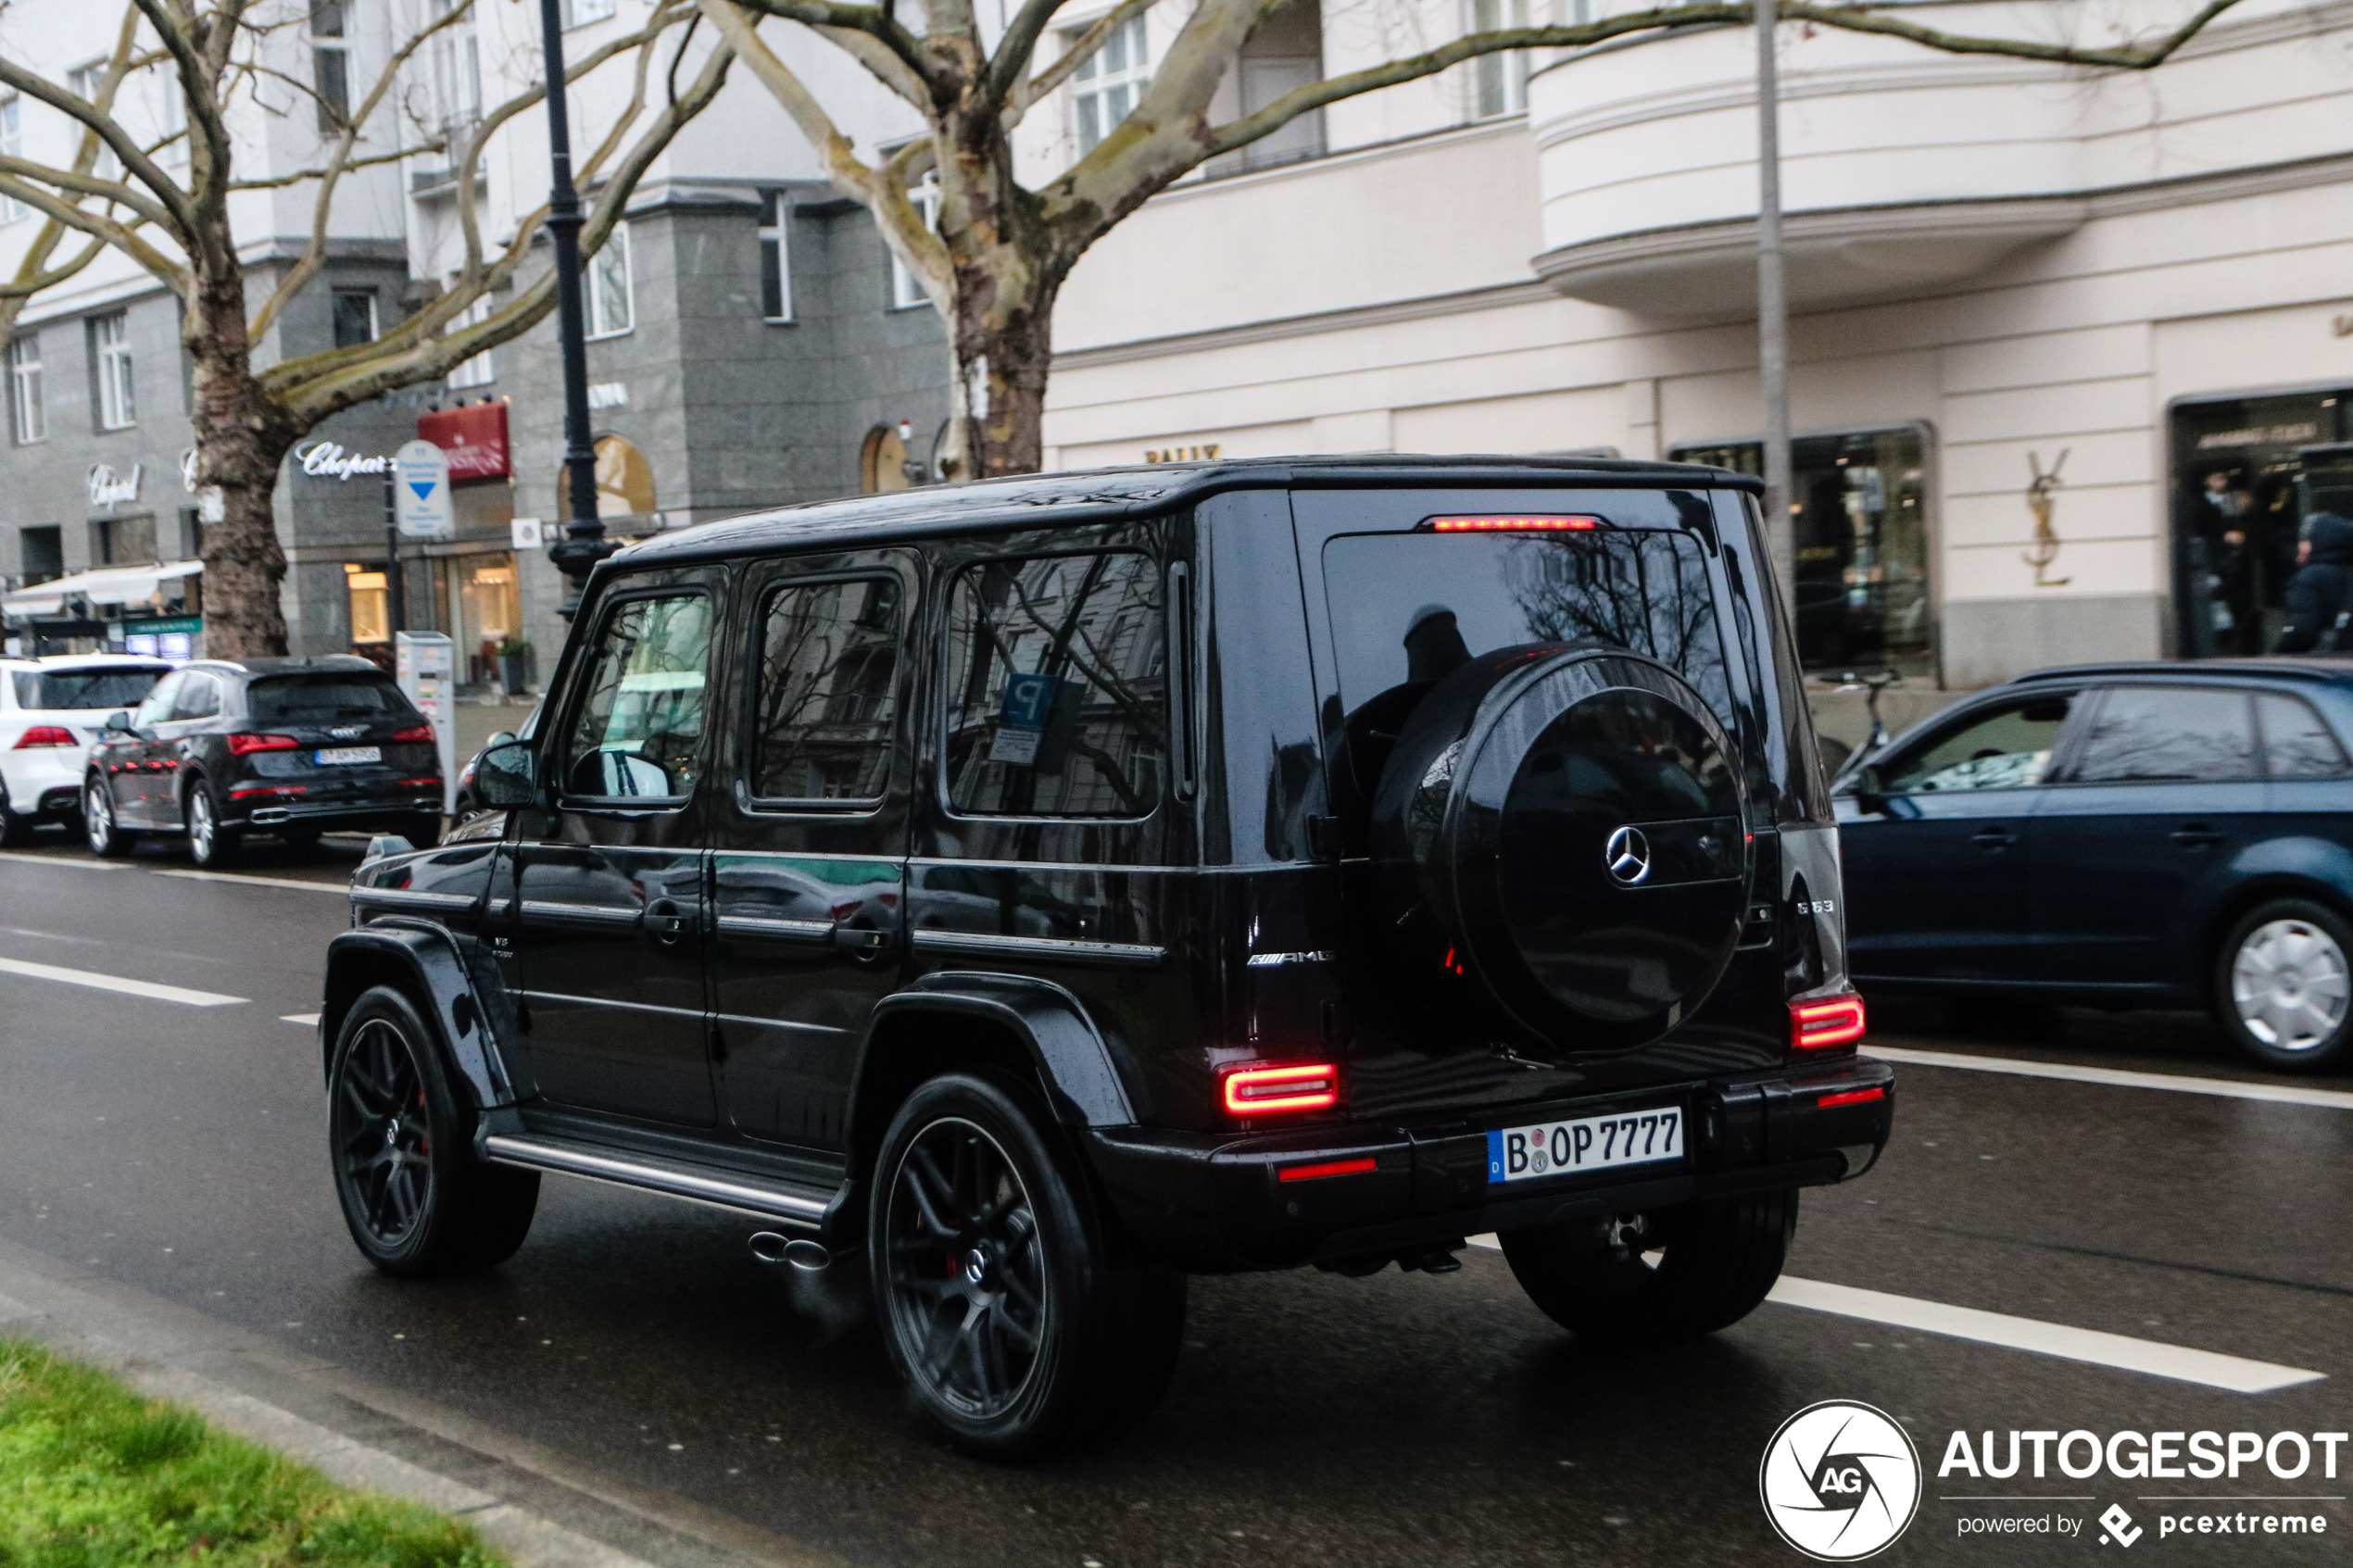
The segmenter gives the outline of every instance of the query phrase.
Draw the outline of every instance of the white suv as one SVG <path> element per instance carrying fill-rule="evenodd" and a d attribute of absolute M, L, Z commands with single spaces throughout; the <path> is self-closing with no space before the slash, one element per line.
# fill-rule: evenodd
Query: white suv
<path fill-rule="evenodd" d="M 21 846 L 39 822 L 71 822 L 78 815 L 85 759 L 110 713 L 136 707 L 170 665 L 157 659 L 110 655 L 63 655 L 33 659 L 0 659 L 0 845 Z"/>

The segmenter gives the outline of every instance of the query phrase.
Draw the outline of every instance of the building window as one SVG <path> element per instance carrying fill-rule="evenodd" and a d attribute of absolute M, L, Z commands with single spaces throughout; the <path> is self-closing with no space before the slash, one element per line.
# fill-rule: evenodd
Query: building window
<path fill-rule="evenodd" d="M 387 645 L 391 642 L 388 606 L 388 579 L 384 567 L 345 563 L 352 641 L 355 646 Z"/>
<path fill-rule="evenodd" d="M 930 299 L 921 281 L 893 252 L 890 257 L 892 309 L 911 308 L 927 304 Z M 939 225 L 943 197 L 937 171 L 927 173 L 909 194 L 927 230 L 937 232 Z"/>
<path fill-rule="evenodd" d="M 28 332 L 14 339 L 7 347 L 9 405 L 14 439 L 20 445 L 46 439 L 45 403 L 38 332 Z"/>
<path fill-rule="evenodd" d="M 107 66 L 103 60 L 77 68 L 69 72 L 69 89 L 86 102 L 95 105 L 101 94 Z M 111 147 L 102 143 L 92 172 L 94 177 L 103 180 L 119 180 L 123 172 L 119 157 Z"/>
<path fill-rule="evenodd" d="M 186 100 L 176 69 L 168 67 L 160 71 L 157 79 L 159 96 L 157 121 L 165 142 L 156 157 L 165 166 L 185 168 L 189 157 L 189 138 L 187 134 Z"/>
<path fill-rule="evenodd" d="M 1265 10 L 1239 54 L 1230 86 L 1220 88 L 1220 102 L 1212 105 L 1212 117 L 1221 121 L 1257 113 L 1292 91 L 1323 80 L 1321 15 L 1318 0 L 1287 0 Z M 1203 166 L 1204 178 L 1214 179 L 1320 157 L 1325 149 L 1321 109 L 1300 115 L 1274 132 Z"/>
<path fill-rule="evenodd" d="M 562 26 L 567 30 L 612 18 L 616 13 L 616 0 L 562 0 L 561 9 Z"/>
<path fill-rule="evenodd" d="M 340 348 L 359 346 L 374 341 L 378 334 L 376 293 L 372 290 L 336 289 L 333 294 L 333 332 L 334 346 Z"/>
<path fill-rule="evenodd" d="M 629 332 L 634 327 L 634 294 L 629 225 L 618 223 L 606 242 L 586 263 L 586 327 L 588 337 L 607 337 Z"/>
<path fill-rule="evenodd" d="M 20 531 L 19 539 L 24 584 L 29 586 L 54 580 L 65 574 L 62 526 L 57 524 L 26 526 Z"/>
<path fill-rule="evenodd" d="M 447 385 L 453 389 L 469 389 L 489 384 L 496 379 L 496 366 L 493 349 L 484 350 L 453 367 L 447 379 Z M 452 330 L 479 325 L 493 314 L 494 303 L 490 295 L 486 294 L 478 298 L 461 313 L 452 324 Z"/>
<path fill-rule="evenodd" d="M 24 155 L 21 123 L 21 101 L 18 95 L 12 94 L 0 101 L 0 155 L 20 159 Z M 27 216 L 31 209 L 11 196 L 0 196 L 0 224 L 13 223 Z"/>
<path fill-rule="evenodd" d="M 792 320 L 787 231 L 790 209 L 789 194 L 779 190 L 762 193 L 761 223 L 758 232 L 760 251 L 762 318 L 771 322 L 786 323 Z"/>
<path fill-rule="evenodd" d="M 127 311 L 117 311 L 93 319 L 92 330 L 95 351 L 100 427 L 104 431 L 127 428 L 136 424 L 133 362 L 128 334 Z"/>
<path fill-rule="evenodd" d="M 481 98 L 478 38 L 473 12 L 470 10 L 461 19 L 439 27 L 431 40 L 431 69 L 439 117 L 443 127 L 470 125 L 481 117 Z M 434 23 L 444 22 L 458 0 L 433 0 L 432 13 Z"/>
<path fill-rule="evenodd" d="M 322 133 L 340 133 L 348 122 L 349 107 L 348 48 L 346 39 L 346 0 L 311 0 L 309 10 L 314 86 L 317 105 L 317 129 Z"/>
<path fill-rule="evenodd" d="M 159 560 L 156 521 L 152 513 L 134 517 L 100 519 L 97 522 L 96 553 L 102 565 L 126 564 Z"/>
<path fill-rule="evenodd" d="M 1868 664 L 1893 666 L 1913 676 L 1934 676 L 1933 602 L 1931 596 L 1925 437 L 1917 426 L 1899 429 L 1802 438 L 1793 443 L 1792 480 L 1796 630 L 1801 663 L 1807 670 L 1835 670 Z M 1755 473 L 1762 471 L 1761 445 L 1747 442 L 1734 445 L 1677 448 L 1672 457 Z"/>
<path fill-rule="evenodd" d="M 1519 113 L 1525 109 L 1529 56 L 1523 51 L 1480 55 L 1474 59 L 1477 115 L 1482 119 Z M 1480 32 L 1529 27 L 1529 0 L 1471 0 L 1472 31 Z"/>
<path fill-rule="evenodd" d="M 2178 650 L 2185 658 L 2263 653 L 2275 644 L 2286 622 L 2283 596 L 2311 519 L 2319 514 L 2353 515 L 2353 385 L 2260 396 L 2186 401 L 2171 410 L 2170 428 Z"/>
<path fill-rule="evenodd" d="M 1144 17 L 1138 16 L 1115 30 L 1073 76 L 1073 102 L 1080 154 L 1091 151 L 1133 108 L 1150 84 L 1149 60 Z M 1067 41 L 1075 45 L 1078 34 L 1072 33 Z"/>

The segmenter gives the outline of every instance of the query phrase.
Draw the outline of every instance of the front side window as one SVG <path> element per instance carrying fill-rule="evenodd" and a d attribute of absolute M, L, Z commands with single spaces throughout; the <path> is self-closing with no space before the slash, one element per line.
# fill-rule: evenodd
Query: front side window
<path fill-rule="evenodd" d="M 2308 703 L 2296 697 L 2267 693 L 2258 698 L 2268 771 L 2271 777 L 2288 779 L 2338 777 L 2347 771 L 2347 758 L 2334 733 Z"/>
<path fill-rule="evenodd" d="M 1153 811 L 1164 793 L 1168 711 L 1163 575 L 1149 555 L 1122 551 L 986 562 L 966 570 L 957 578 L 950 600 L 946 762 L 950 807 L 969 815 L 1135 818 Z"/>
<path fill-rule="evenodd" d="M 2188 688 L 2121 687 L 2109 690 L 2101 701 L 2073 774 L 2075 782 L 2219 782 L 2258 777 L 2250 699 L 2245 691 Z"/>
<path fill-rule="evenodd" d="M 333 296 L 333 332 L 334 345 L 339 348 L 363 345 L 375 340 L 377 333 L 376 295 L 374 290 L 334 290 Z"/>
<path fill-rule="evenodd" d="M 885 577 L 788 585 L 769 596 L 761 619 L 762 638 L 755 731 L 754 792 L 768 800 L 867 802 L 881 798 L 887 786 L 895 726 L 901 591 L 897 579 Z"/>
<path fill-rule="evenodd" d="M 604 622 L 587 674 L 585 697 L 571 728 L 564 784 L 570 795 L 600 798 L 681 797 L 691 794 L 699 771 L 712 626 L 711 601 L 698 594 L 630 599 L 614 608 Z"/>
<path fill-rule="evenodd" d="M 30 332 L 13 340 L 8 346 L 9 394 L 12 432 L 18 445 L 34 443 L 46 439 L 44 391 L 39 333 Z"/>
<path fill-rule="evenodd" d="M 1092 56 L 1078 67 L 1072 79 L 1076 127 L 1081 156 L 1101 143 L 1139 101 L 1149 85 L 1150 74 L 1145 19 L 1140 14 L 1115 29 Z M 1074 32 L 1067 41 L 1075 44 L 1078 35 Z"/>
<path fill-rule="evenodd" d="M 133 361 L 128 332 L 127 311 L 118 311 L 94 319 L 93 332 L 96 349 L 100 425 L 105 430 L 128 428 L 137 423 Z"/>
<path fill-rule="evenodd" d="M 309 11 L 317 128 L 321 134 L 341 132 L 349 119 L 349 73 L 346 21 L 346 0 L 311 0 Z"/>
<path fill-rule="evenodd" d="M 174 721 L 189 721 L 213 717 L 220 712 L 220 691 L 218 682 L 208 675 L 192 674 L 182 684 L 170 714 Z"/>
<path fill-rule="evenodd" d="M 168 720 L 173 709 L 181 687 L 190 672 L 175 671 L 162 677 L 141 702 L 132 718 L 133 727 L 143 730 Z"/>
<path fill-rule="evenodd" d="M 2071 694 L 2055 693 L 2004 706 L 1881 767 L 1881 789 L 1890 795 L 2034 787 L 2044 783 L 2057 739 L 2075 700 Z"/>
<path fill-rule="evenodd" d="M 589 337 L 613 336 L 630 332 L 634 326 L 634 294 L 629 225 L 617 224 L 607 240 L 586 264 L 586 325 Z"/>

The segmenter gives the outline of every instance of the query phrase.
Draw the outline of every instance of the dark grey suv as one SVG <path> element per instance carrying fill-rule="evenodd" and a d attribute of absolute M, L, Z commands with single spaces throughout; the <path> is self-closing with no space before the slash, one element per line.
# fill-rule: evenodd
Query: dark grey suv
<path fill-rule="evenodd" d="M 321 1023 L 335 1177 L 355 1241 L 383 1269 L 411 1274 L 503 1261 L 523 1243 L 542 1172 L 585 1176 L 736 1210 L 763 1223 L 762 1255 L 866 1273 L 890 1353 L 924 1412 L 966 1448 L 1018 1455 L 1103 1431 L 1150 1407 L 1174 1365 L 1189 1271 L 1453 1269 L 1466 1236 L 1492 1230 L 1532 1299 L 1572 1332 L 1605 1340 L 1668 1340 L 1728 1325 L 1760 1302 L 1780 1271 L 1803 1188 L 1860 1174 L 1889 1136 L 1893 1074 L 1855 1050 L 1864 1019 L 1845 977 L 1835 834 L 1748 479 L 1658 464 L 1385 458 L 1158 467 L 920 490 L 729 521 L 637 544 L 597 570 L 534 739 L 484 752 L 475 785 L 497 809 L 429 852 L 385 845 L 354 880 L 355 926 L 331 946 Z"/>

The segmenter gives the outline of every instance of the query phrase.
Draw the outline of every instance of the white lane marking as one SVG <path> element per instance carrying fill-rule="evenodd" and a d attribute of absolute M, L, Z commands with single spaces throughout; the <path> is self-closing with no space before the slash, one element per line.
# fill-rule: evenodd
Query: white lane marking
<path fill-rule="evenodd" d="M 245 1004 L 248 998 L 120 977 L 98 972 L 8 959 L 0 959 L 0 972 L 73 985 L 199 1007 Z"/>
<path fill-rule="evenodd" d="M 93 859 L 68 859 L 44 855 L 19 852 L 0 852 L 0 860 L 14 861 L 45 866 L 118 872 L 140 869 L 123 862 Z"/>
<path fill-rule="evenodd" d="M 1869 1055 L 1898 1063 L 2207 1095 L 2258 1101 L 2353 1110 L 2353 1092 L 2314 1088 L 2293 1085 L 2257 1083 L 2044 1062 L 2028 1060 L 1985 1057 L 1969 1054 L 1869 1045 L 1863 1048 Z"/>
<path fill-rule="evenodd" d="M 317 1013 L 296 1013 L 298 1014 L 280 1015 L 281 1021 L 307 1027 L 315 1027 L 320 1023 L 321 1014 Z"/>
<path fill-rule="evenodd" d="M 218 872 L 189 869 L 156 869 L 152 874 L 187 879 L 298 889 L 348 897 L 349 889 L 346 884 L 326 884 L 295 879 Z"/>
<path fill-rule="evenodd" d="M 2246 1394 L 2264 1393 L 2325 1378 L 2325 1374 L 2108 1333 L 1822 1282 L 1782 1276 L 1768 1298 L 1780 1304 L 2216 1387 Z M 1472 1245 L 1500 1250 L 1499 1240 L 1491 1233 L 1468 1238 Z"/>

